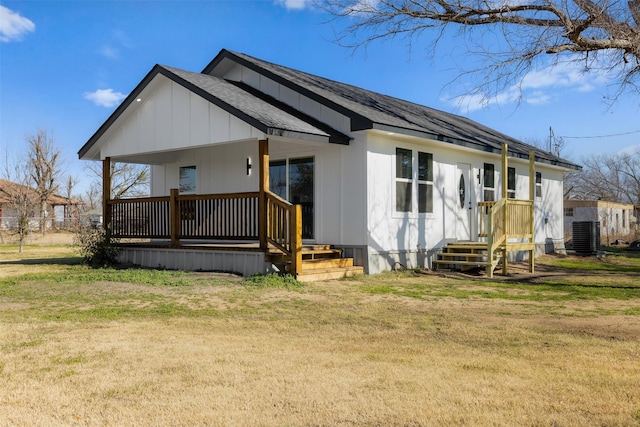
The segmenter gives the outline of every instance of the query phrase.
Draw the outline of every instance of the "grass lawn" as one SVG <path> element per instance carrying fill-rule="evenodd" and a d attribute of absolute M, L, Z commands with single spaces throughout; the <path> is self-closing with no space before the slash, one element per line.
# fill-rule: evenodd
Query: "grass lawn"
<path fill-rule="evenodd" d="M 13 246 L 2 245 L 0 255 L 0 425 L 43 425 L 268 426 L 297 425 L 378 426 L 484 425 L 579 426 L 640 426 L 640 256 L 622 253 L 603 258 L 541 258 L 535 276 L 524 273 L 490 279 L 457 274 L 403 272 L 302 285 L 294 281 L 242 279 L 226 275 L 130 269 L 91 269 L 82 265 L 70 246 L 28 246 L 20 256 Z"/>

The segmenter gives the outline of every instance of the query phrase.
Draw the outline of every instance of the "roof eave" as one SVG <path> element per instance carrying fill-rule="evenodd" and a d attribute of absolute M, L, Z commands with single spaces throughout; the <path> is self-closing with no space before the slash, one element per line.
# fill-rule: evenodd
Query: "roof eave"
<path fill-rule="evenodd" d="M 369 129 L 421 138 L 450 143 L 459 146 L 485 152 L 496 154 L 501 154 L 501 149 L 495 148 L 483 143 L 464 139 L 454 138 L 439 134 L 393 126 L 379 123 L 374 123 Z M 578 171 L 582 170 L 582 166 L 564 161 L 560 158 L 552 159 L 545 159 L 535 155 L 535 161 L 539 163 L 546 164 L 562 168 L 568 171 Z M 529 159 L 529 153 L 522 153 L 509 150 L 508 155 L 514 158 Z"/>
<path fill-rule="evenodd" d="M 134 102 L 146 87 L 159 72 L 162 67 L 160 65 L 156 64 L 142 80 L 116 109 L 89 139 L 78 152 L 78 157 L 81 159 L 88 153 L 93 146 L 126 110 L 131 103 Z"/>

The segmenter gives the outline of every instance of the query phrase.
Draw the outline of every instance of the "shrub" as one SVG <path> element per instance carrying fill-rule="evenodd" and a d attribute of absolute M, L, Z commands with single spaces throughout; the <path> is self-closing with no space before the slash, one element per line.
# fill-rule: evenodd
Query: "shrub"
<path fill-rule="evenodd" d="M 112 237 L 110 231 L 102 228 L 89 227 L 80 227 L 75 237 L 75 242 L 79 247 L 80 256 L 84 257 L 84 262 L 92 267 L 104 267 L 113 265 L 117 263 L 117 258 L 119 254 L 119 249 L 117 246 L 118 241 Z"/>

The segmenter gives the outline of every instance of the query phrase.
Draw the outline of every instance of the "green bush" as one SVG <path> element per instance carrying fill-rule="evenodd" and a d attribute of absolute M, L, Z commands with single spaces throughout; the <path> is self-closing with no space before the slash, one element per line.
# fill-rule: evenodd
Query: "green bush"
<path fill-rule="evenodd" d="M 75 237 L 75 243 L 80 247 L 79 251 L 84 260 L 84 262 L 92 267 L 104 267 L 111 266 L 117 263 L 117 259 L 119 254 L 119 249 L 117 245 L 118 241 L 111 236 L 110 230 L 101 228 L 97 228 L 88 226 L 90 227 L 81 227 Z"/>

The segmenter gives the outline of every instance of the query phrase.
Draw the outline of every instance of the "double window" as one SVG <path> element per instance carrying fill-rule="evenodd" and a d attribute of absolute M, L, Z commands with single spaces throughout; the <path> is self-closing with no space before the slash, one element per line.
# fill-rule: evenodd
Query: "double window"
<path fill-rule="evenodd" d="M 401 148 L 396 148 L 396 191 L 395 210 L 398 212 L 414 212 L 414 200 L 417 200 L 417 209 L 418 213 L 433 213 L 433 154 Z M 414 189 L 417 189 L 417 194 L 414 194 Z"/>

